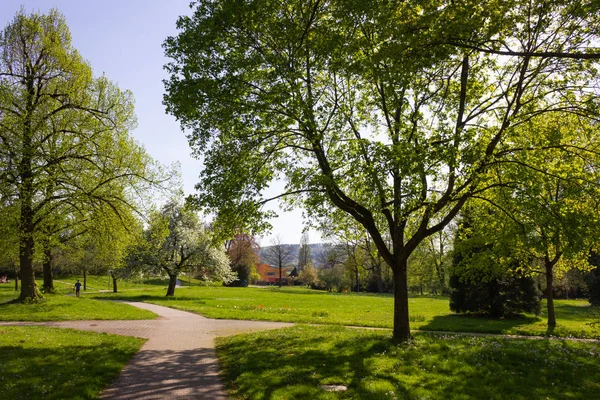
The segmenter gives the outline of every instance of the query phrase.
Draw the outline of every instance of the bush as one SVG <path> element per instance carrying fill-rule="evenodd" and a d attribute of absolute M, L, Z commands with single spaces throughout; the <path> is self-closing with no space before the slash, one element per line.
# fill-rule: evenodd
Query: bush
<path fill-rule="evenodd" d="M 463 219 L 457 231 L 450 271 L 450 310 L 459 313 L 469 312 L 484 314 L 497 318 L 527 312 L 537 314 L 541 313 L 541 293 L 532 277 L 527 276 L 514 272 L 524 260 L 520 260 L 504 246 L 495 247 L 488 239 L 485 234 L 474 229 L 470 222 L 470 216 L 466 215 Z"/>
<path fill-rule="evenodd" d="M 231 268 L 233 272 L 237 274 L 237 278 L 231 282 L 228 283 L 224 286 L 239 287 L 246 287 L 251 281 L 252 275 L 252 271 L 253 267 L 250 265 L 245 265 L 232 265 Z"/>
<path fill-rule="evenodd" d="M 319 271 L 318 276 L 318 280 L 320 285 L 319 289 L 327 290 L 330 292 L 335 290 L 336 291 L 341 292 L 350 288 L 350 283 L 346 277 L 344 269 L 342 265 L 337 265 L 331 268 L 325 268 Z"/>
<path fill-rule="evenodd" d="M 600 255 L 595 253 L 590 256 L 590 264 L 596 267 L 591 271 L 589 273 L 586 278 L 586 283 L 588 288 L 589 296 L 589 301 L 592 306 L 600 306 Z"/>
<path fill-rule="evenodd" d="M 524 312 L 533 313 L 537 315 L 541 312 L 541 293 L 537 287 L 534 278 L 523 276 L 508 274 L 498 278 L 492 278 L 488 280 L 472 281 L 462 278 L 455 274 L 450 276 L 450 309 L 455 312 L 460 313 L 470 312 L 484 314 L 497 318 L 518 314 Z"/>

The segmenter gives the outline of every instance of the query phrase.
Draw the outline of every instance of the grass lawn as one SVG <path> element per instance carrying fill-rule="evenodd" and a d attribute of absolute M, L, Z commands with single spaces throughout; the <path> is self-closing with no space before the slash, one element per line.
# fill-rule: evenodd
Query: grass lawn
<path fill-rule="evenodd" d="M 86 320 L 116 320 L 139 319 L 153 319 L 157 317 L 155 313 L 124 304 L 102 301 L 83 296 L 79 298 L 57 294 L 44 296 L 45 301 L 33 304 L 9 304 L 5 303 L 18 296 L 13 287 L 0 286 L 0 321 L 37 321 Z"/>
<path fill-rule="evenodd" d="M 597 399 L 600 392 L 600 344 L 550 340 L 518 340 L 418 333 L 410 344 L 396 345 L 388 332 L 358 330 L 335 327 L 296 326 L 292 328 L 217 339 L 217 351 L 224 370 L 223 375 L 234 399 L 374 399 L 524 399 Z M 327 392 L 319 385 L 344 385 L 349 389 L 344 392 Z"/>
<path fill-rule="evenodd" d="M 45 327 L 16 327 L 0 326 L 0 399 L 91 399 L 98 398 L 99 392 L 114 380 L 128 361 L 139 349 L 144 341 L 136 338 Z"/>
<path fill-rule="evenodd" d="M 305 323 L 328 324 L 391 328 L 393 320 L 393 297 L 389 295 L 349 294 L 328 293 L 295 287 L 271 288 L 232 288 L 217 286 L 202 287 L 196 286 L 176 289 L 174 298 L 165 298 L 166 289 L 147 287 L 138 291 L 132 290 L 119 293 L 93 295 L 98 298 L 115 298 L 149 302 L 198 313 L 210 318 L 262 320 Z M 547 329 L 545 311 L 541 316 L 530 315 L 499 320 L 452 314 L 449 309 L 448 297 L 419 296 L 409 298 L 411 328 L 424 330 L 539 335 L 548 335 L 600 338 L 600 327 L 589 324 L 600 319 L 586 300 L 555 300 L 558 325 L 552 332 Z"/>

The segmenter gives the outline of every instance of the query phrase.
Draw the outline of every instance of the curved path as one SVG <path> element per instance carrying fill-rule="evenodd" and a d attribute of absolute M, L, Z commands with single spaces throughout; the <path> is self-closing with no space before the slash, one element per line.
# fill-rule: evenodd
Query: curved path
<path fill-rule="evenodd" d="M 219 367 L 214 347 L 215 337 L 260 330 L 281 328 L 294 325 L 290 323 L 234 320 L 216 320 L 203 317 L 199 315 L 153 304 L 132 302 L 125 302 L 130 305 L 149 310 L 160 316 L 156 320 L 68 321 L 38 323 L 16 322 L 5 322 L 0 325 L 38 325 L 69 328 L 139 337 L 148 339 L 141 349 L 128 363 L 117 380 L 101 394 L 101 399 L 210 399 L 223 400 L 227 399 L 226 391 L 219 376 Z"/>

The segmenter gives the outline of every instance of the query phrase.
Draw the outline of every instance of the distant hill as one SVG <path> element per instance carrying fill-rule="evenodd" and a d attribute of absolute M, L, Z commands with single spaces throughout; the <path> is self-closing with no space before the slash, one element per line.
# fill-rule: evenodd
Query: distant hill
<path fill-rule="evenodd" d="M 320 243 L 316 243 L 314 244 L 310 244 L 311 257 L 313 265 L 318 266 L 323 263 L 324 250 L 327 245 Z M 298 263 L 300 246 L 299 244 L 286 244 L 282 246 L 292 249 L 288 264 L 286 265 L 293 266 L 297 266 Z M 260 255 L 261 259 L 260 263 L 275 265 L 275 260 L 270 260 L 269 255 L 269 249 L 274 246 L 265 246 L 261 248 Z"/>

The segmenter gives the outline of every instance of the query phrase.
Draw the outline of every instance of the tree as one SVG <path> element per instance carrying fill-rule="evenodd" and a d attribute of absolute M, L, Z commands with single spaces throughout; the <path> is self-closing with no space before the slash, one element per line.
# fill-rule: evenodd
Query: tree
<path fill-rule="evenodd" d="M 63 16 L 53 9 L 48 15 L 18 13 L 15 18 L 0 35 L 0 159 L 4 161 L 0 177 L 6 201 L 19 208 L 19 262 L 22 279 L 19 301 L 35 300 L 41 297 L 34 282 L 33 261 L 36 239 L 43 237 L 52 220 L 58 215 L 76 215 L 80 209 L 95 209 L 107 204 L 109 212 L 117 214 L 124 208 L 135 208 L 132 194 L 142 189 L 142 184 L 151 180 L 148 167 L 151 161 L 142 149 L 129 136 L 129 130 L 135 125 L 132 94 L 121 91 L 104 77 L 93 78 L 91 68 L 71 45 L 70 33 Z"/>
<path fill-rule="evenodd" d="M 229 266 L 228 259 L 223 249 L 213 244 L 212 238 L 191 208 L 181 204 L 176 200 L 172 200 L 163 206 L 160 212 L 154 212 L 150 219 L 149 226 L 145 233 L 145 239 L 138 245 L 130 249 L 128 257 L 128 264 L 133 267 L 144 268 L 148 266 L 152 268 L 159 268 L 169 276 L 169 283 L 166 296 L 173 296 L 179 274 L 186 269 L 194 268 L 200 271 L 207 278 L 220 280 L 227 284 L 235 278 Z"/>
<path fill-rule="evenodd" d="M 542 272 L 546 278 L 546 293 L 549 327 L 555 327 L 556 321 L 553 299 L 555 275 L 567 273 L 571 268 L 588 269 L 589 250 L 598 247 L 600 231 L 600 206 L 597 201 L 597 194 L 600 189 L 600 162 L 599 158 L 600 142 L 595 133 L 598 124 L 591 124 L 575 116 L 567 116 L 550 112 L 543 121 L 532 121 L 518 128 L 522 138 L 511 143 L 516 147 L 525 146 L 523 138 L 528 138 L 538 146 L 520 154 L 511 163 L 498 166 L 494 171 L 502 181 L 511 183 L 496 188 L 485 200 L 501 207 L 506 216 L 503 229 L 511 234 L 510 242 L 513 247 L 518 247 L 532 258 L 541 260 Z"/>
<path fill-rule="evenodd" d="M 284 265 L 288 264 L 291 260 L 291 256 L 293 251 L 293 247 L 283 244 L 280 236 L 278 235 L 273 238 L 270 246 L 267 250 L 267 261 L 279 267 L 279 287 L 283 286 L 282 285 L 282 270 Z"/>
<path fill-rule="evenodd" d="M 310 262 L 304 266 L 303 270 L 299 272 L 298 276 L 298 280 L 302 283 L 310 287 L 316 284 L 318 280 L 318 274 L 317 269 L 313 266 L 311 262 Z"/>
<path fill-rule="evenodd" d="M 305 266 L 312 262 L 312 259 L 310 247 L 310 242 L 308 232 L 304 232 L 301 237 L 300 244 L 298 263 L 298 270 L 301 271 L 303 270 Z"/>
<path fill-rule="evenodd" d="M 304 207 L 310 218 L 325 218 L 335 207 L 347 213 L 367 230 L 381 256 L 394 272 L 394 337 L 402 341 L 410 337 L 407 283 L 407 259 L 420 243 L 445 228 L 469 199 L 499 184 L 487 174 L 492 166 L 515 157 L 519 151 L 506 151 L 520 124 L 543 118 L 547 112 L 576 113 L 584 118 L 597 112 L 595 86 L 598 78 L 593 63 L 600 57 L 596 16 L 600 10 L 598 3 L 568 2 L 495 1 L 435 2 L 320 1 L 290 1 L 286 2 L 220 0 L 196 3 L 192 15 L 178 18 L 179 34 L 164 41 L 170 77 L 166 82 L 165 106 L 188 132 L 194 153 L 205 161 L 196 201 L 217 215 L 222 224 L 229 224 L 240 214 L 245 221 L 262 220 L 262 204 L 277 198 Z M 262 192 L 274 178 L 286 181 L 285 193 L 265 199 Z"/>
<path fill-rule="evenodd" d="M 256 274 L 256 265 L 259 260 L 260 247 L 253 236 L 242 233 L 237 233 L 233 239 L 226 242 L 226 247 L 229 258 L 232 271 L 237 274 L 237 278 L 235 281 L 237 285 L 246 286 L 251 280 L 253 274 Z"/>

